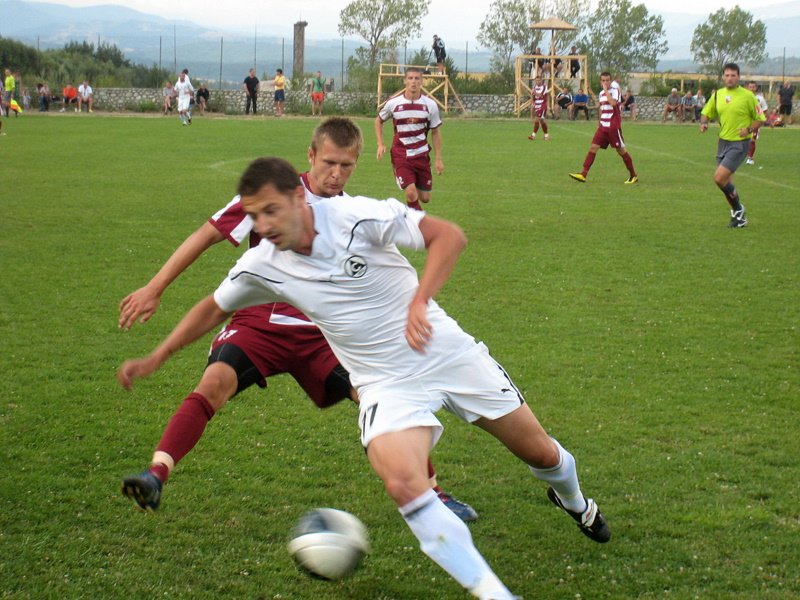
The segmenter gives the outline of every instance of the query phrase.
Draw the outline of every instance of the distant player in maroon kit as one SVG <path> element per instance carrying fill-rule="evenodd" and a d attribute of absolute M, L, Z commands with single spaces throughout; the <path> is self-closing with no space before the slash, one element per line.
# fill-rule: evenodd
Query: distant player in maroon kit
<path fill-rule="evenodd" d="M 618 85 L 613 85 L 610 72 L 602 72 L 600 78 L 602 89 L 598 96 L 599 114 L 599 124 L 585 159 L 582 172 L 578 173 L 569 173 L 570 177 L 580 182 L 585 182 L 589 171 L 596 157 L 597 151 L 601 148 L 605 149 L 609 146 L 613 147 L 621 157 L 631 176 L 623 183 L 628 184 L 634 184 L 638 182 L 638 177 L 634 168 L 632 159 L 625 146 L 621 128 L 620 97 L 620 89 Z"/>
<path fill-rule="evenodd" d="M 122 491 L 143 509 L 153 511 L 159 507 L 162 487 L 174 467 L 199 441 L 210 419 L 233 396 L 254 384 L 266 387 L 266 378 L 282 373 L 290 373 L 319 408 L 326 408 L 348 397 L 358 401 L 347 372 L 339 363 L 319 330 L 301 311 L 286 303 L 273 303 L 240 310 L 214 339 L 206 368 L 197 386 L 184 400 L 168 424 L 153 456 L 150 468 L 145 472 L 124 478 Z M 209 247 L 226 239 L 236 246 L 245 241 L 253 248 L 262 240 L 254 231 L 252 220 L 244 211 L 238 195 L 184 242 L 146 286 L 130 294 L 120 303 L 119 327 L 129 329 L 137 320 L 144 323 L 158 308 L 162 292 Z M 321 198 L 340 195 L 356 164 L 363 142 L 360 129 L 349 119 L 335 117 L 326 120 L 315 130 L 308 153 L 310 171 L 301 175 L 308 203 L 312 203 Z M 168 357 L 153 353 L 147 357 L 125 362 L 117 377 L 124 388 L 130 389 L 135 379 L 148 376 Z M 456 500 L 437 487 L 433 467 L 429 464 L 431 485 L 445 504 L 464 521 L 476 520 L 477 514 L 470 506 Z"/>
<path fill-rule="evenodd" d="M 386 151 L 383 133 L 383 123 L 391 118 L 393 122 L 394 134 L 391 150 L 391 159 L 395 177 L 399 187 L 405 192 L 407 206 L 421 211 L 420 201 L 426 203 L 430 201 L 432 186 L 432 176 L 430 164 L 430 146 L 427 139 L 428 130 L 431 134 L 431 143 L 435 152 L 435 166 L 437 174 L 441 175 L 444 170 L 442 158 L 442 142 L 439 128 L 442 123 L 436 102 L 422 93 L 422 71 L 416 67 L 408 67 L 405 72 L 403 93 L 388 100 L 380 111 L 374 123 L 374 127 L 377 143 L 377 159 L 381 161 Z"/>
<path fill-rule="evenodd" d="M 542 77 L 537 77 L 531 90 L 531 117 L 534 122 L 532 133 L 527 138 L 534 141 L 540 126 L 544 134 L 544 140 L 549 142 L 548 125 L 547 127 L 546 117 L 548 106 L 548 95 L 550 90 L 543 81 Z"/>

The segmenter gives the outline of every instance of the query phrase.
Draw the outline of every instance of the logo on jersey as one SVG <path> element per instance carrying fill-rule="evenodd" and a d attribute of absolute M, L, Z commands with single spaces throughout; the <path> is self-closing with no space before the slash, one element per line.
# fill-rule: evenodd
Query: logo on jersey
<path fill-rule="evenodd" d="M 344 269 L 347 274 L 348 275 L 354 278 L 359 278 L 364 276 L 367 271 L 367 264 L 364 258 L 354 254 L 345 261 Z"/>
<path fill-rule="evenodd" d="M 729 95 L 725 97 L 725 100 L 726 104 L 730 104 L 732 101 L 732 96 Z"/>

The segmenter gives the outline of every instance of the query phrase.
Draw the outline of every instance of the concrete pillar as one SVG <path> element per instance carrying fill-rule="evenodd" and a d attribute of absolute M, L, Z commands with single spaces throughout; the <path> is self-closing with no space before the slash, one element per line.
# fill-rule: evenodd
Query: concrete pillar
<path fill-rule="evenodd" d="M 292 78 L 301 77 L 304 73 L 304 56 L 305 34 L 305 27 L 309 24 L 305 21 L 299 21 L 294 24 L 293 58 L 293 69 Z"/>

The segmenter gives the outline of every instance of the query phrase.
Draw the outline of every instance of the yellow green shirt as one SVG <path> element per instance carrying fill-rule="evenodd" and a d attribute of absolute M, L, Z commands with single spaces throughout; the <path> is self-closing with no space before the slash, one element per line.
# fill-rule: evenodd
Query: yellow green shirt
<path fill-rule="evenodd" d="M 739 134 L 739 130 L 750 127 L 753 121 L 765 121 L 766 118 L 754 94 L 740 85 L 733 89 L 723 88 L 718 89 L 708 100 L 701 113 L 710 119 L 718 119 L 720 124 L 719 138 L 726 141 L 741 141 L 749 138 L 750 134 L 743 137 Z"/>
<path fill-rule="evenodd" d="M 4 83 L 5 89 L 8 92 L 12 92 L 12 94 L 15 90 L 15 79 L 12 75 L 8 75 L 5 79 Z"/>

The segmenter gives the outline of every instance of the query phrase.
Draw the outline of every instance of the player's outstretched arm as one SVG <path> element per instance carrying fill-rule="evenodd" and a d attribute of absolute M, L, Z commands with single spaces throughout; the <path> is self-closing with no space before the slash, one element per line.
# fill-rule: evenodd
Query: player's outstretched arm
<path fill-rule="evenodd" d="M 136 322 L 143 323 L 149 320 L 158 308 L 161 296 L 168 286 L 185 270 L 211 246 L 223 240 L 223 235 L 210 223 L 206 222 L 186 239 L 174 252 L 148 284 L 125 297 L 119 304 L 120 314 L 118 324 L 119 328 L 129 330 Z"/>
<path fill-rule="evenodd" d="M 136 379 L 149 376 L 157 370 L 168 360 L 170 356 L 186 346 L 192 343 L 228 319 L 231 313 L 222 310 L 217 304 L 212 294 L 202 300 L 189 311 L 161 344 L 146 357 L 125 361 L 117 373 L 117 378 L 122 387 L 129 390 Z"/>
<path fill-rule="evenodd" d="M 427 250 L 427 257 L 417 291 L 410 304 L 405 336 L 411 348 L 421 353 L 433 334 L 427 315 L 428 301 L 435 296 L 448 280 L 454 268 L 460 254 L 466 246 L 467 240 L 461 229 L 452 223 L 426 215 L 419 224 Z"/>
<path fill-rule="evenodd" d="M 384 141 L 383 130 L 383 121 L 379 115 L 375 120 L 374 124 L 374 128 L 377 144 L 377 149 L 376 156 L 377 160 L 381 160 L 385 154 L 386 148 Z"/>

